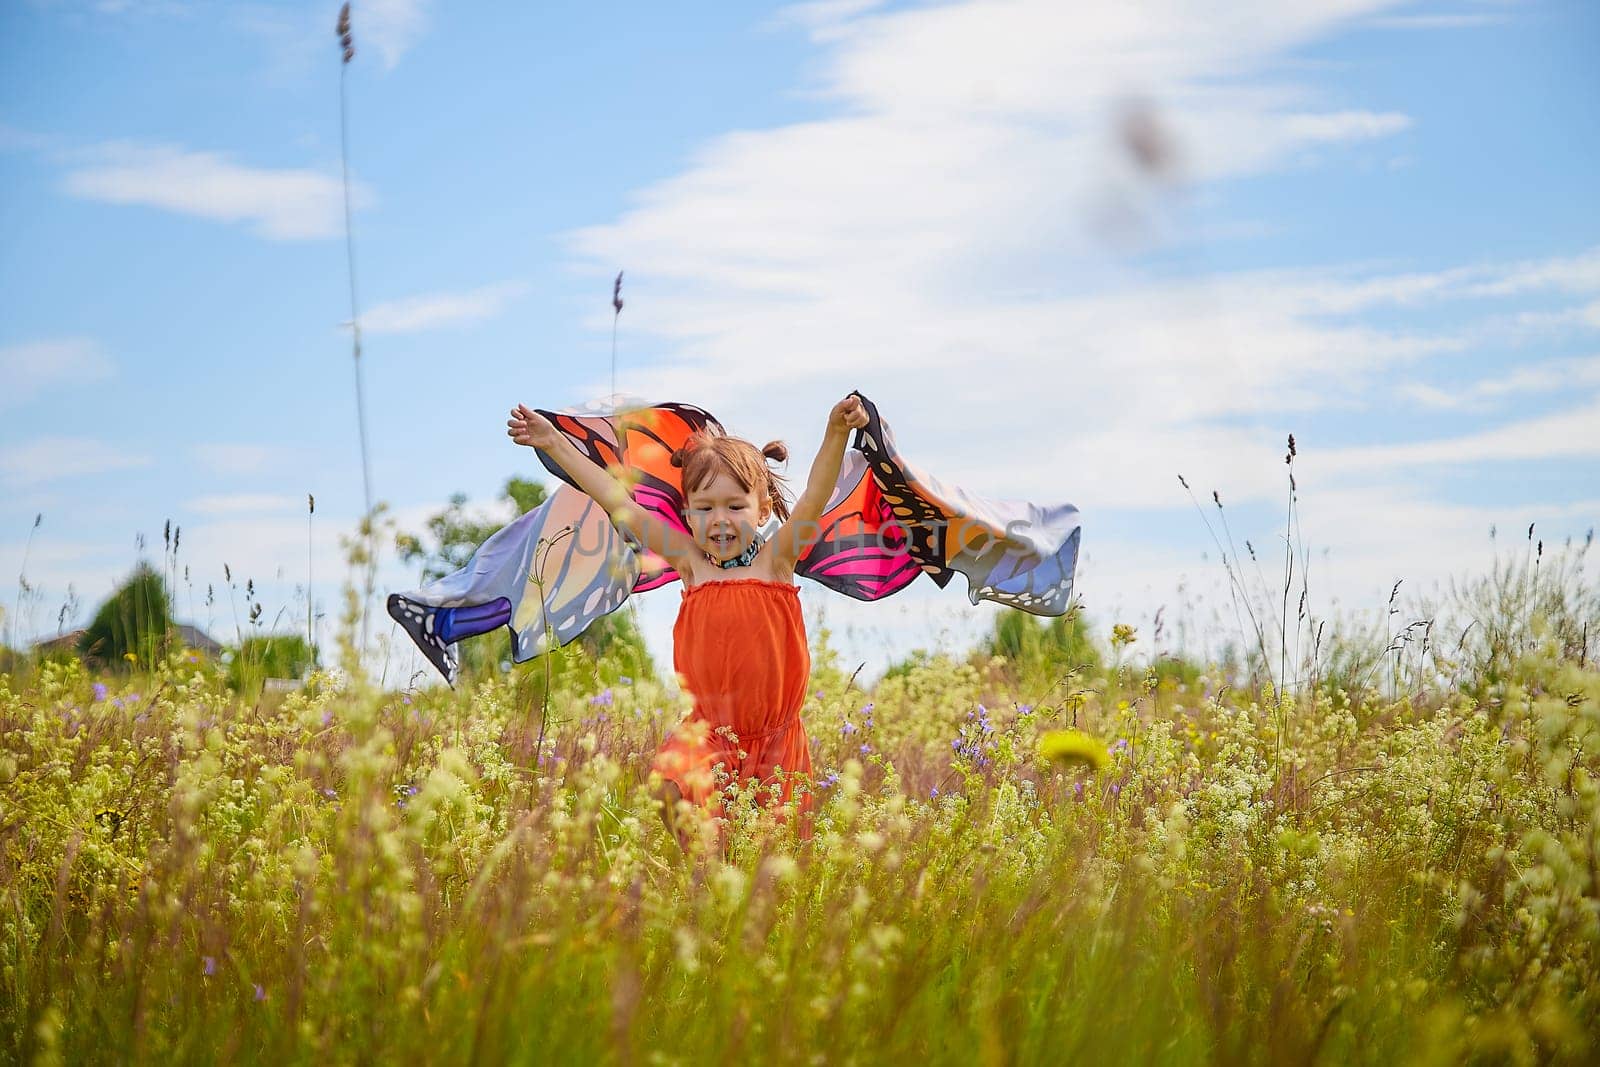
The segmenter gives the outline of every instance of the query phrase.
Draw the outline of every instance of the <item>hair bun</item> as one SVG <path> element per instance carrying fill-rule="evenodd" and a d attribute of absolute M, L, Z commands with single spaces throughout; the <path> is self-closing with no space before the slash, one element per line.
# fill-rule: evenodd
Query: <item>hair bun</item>
<path fill-rule="evenodd" d="M 684 467 L 687 459 L 687 449 L 679 447 L 672 452 L 670 456 L 670 465 L 675 468 L 680 468 Z"/>
<path fill-rule="evenodd" d="M 785 462 L 788 457 L 788 451 L 785 445 L 780 441 L 771 441 L 762 448 L 762 453 L 766 458 L 779 462 Z"/>

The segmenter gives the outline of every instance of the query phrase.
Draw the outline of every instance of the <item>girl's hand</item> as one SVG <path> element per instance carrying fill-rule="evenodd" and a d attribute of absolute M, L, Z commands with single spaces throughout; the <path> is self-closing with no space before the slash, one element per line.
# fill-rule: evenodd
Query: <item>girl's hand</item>
<path fill-rule="evenodd" d="M 851 429 L 866 427 L 869 419 L 859 396 L 851 395 L 837 403 L 830 412 L 828 427 L 831 432 L 846 432 Z"/>
<path fill-rule="evenodd" d="M 520 404 L 511 410 L 511 416 L 508 422 L 508 434 L 516 444 L 549 450 L 556 445 L 560 437 L 559 433 L 546 418 Z"/>

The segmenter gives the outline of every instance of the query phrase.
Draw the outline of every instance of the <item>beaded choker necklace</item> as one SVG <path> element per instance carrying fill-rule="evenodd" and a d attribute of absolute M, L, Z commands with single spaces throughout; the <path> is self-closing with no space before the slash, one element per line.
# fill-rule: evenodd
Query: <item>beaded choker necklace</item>
<path fill-rule="evenodd" d="M 764 542 L 763 538 L 757 537 L 738 557 L 723 561 L 718 561 L 709 554 L 705 554 L 707 560 L 723 569 L 730 569 L 736 567 L 749 566 L 758 553 Z"/>

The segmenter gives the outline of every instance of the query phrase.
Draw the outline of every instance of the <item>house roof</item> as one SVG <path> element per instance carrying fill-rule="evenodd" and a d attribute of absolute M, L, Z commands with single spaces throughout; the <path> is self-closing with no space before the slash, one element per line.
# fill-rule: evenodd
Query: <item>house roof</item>
<path fill-rule="evenodd" d="M 174 628 L 177 636 L 185 646 L 210 655 L 217 655 L 223 650 L 223 646 L 195 625 L 187 623 L 177 623 Z M 77 648 L 86 632 L 82 627 L 54 637 L 34 642 L 32 647 L 35 652 L 46 653 L 62 650 L 72 650 Z"/>

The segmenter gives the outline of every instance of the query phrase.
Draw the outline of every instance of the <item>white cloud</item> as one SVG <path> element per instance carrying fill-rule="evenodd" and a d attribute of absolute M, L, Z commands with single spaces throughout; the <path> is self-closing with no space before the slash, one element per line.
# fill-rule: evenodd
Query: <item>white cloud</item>
<path fill-rule="evenodd" d="M 378 304 L 362 315 L 362 329 L 367 334 L 395 334 L 419 332 L 444 326 L 472 324 L 497 316 L 506 305 L 529 291 L 527 283 L 512 281 L 485 286 L 474 290 L 423 294 Z"/>
<path fill-rule="evenodd" d="M 429 0 L 357 0 L 352 6 L 352 30 L 358 51 L 368 40 L 376 48 L 386 68 L 393 69 L 407 51 L 415 45 L 427 28 Z"/>
<path fill-rule="evenodd" d="M 140 205 L 216 221 L 248 224 L 257 235 L 274 240 L 294 240 L 333 237 L 343 231 L 343 193 L 339 175 L 305 168 L 260 168 L 239 164 L 220 153 L 127 142 L 112 142 L 73 154 L 75 161 L 63 179 L 66 192 L 78 197 L 115 204 Z M 373 198 L 365 187 L 353 182 L 352 201 L 357 208 L 370 204 Z"/>
<path fill-rule="evenodd" d="M 48 389 L 64 385 L 82 385 L 104 380 L 114 373 L 114 366 L 93 340 L 85 338 L 62 338 L 53 340 L 23 343 L 0 347 L 0 379 L 7 387 L 0 397 L 0 408 L 24 405 Z"/>
<path fill-rule="evenodd" d="M 1578 405 L 1548 414 L 1510 422 L 1462 436 L 1368 447 L 1333 449 L 1313 461 L 1331 472 L 1371 471 L 1378 472 L 1429 464 L 1494 462 L 1600 456 L 1600 393 Z"/>
<path fill-rule="evenodd" d="M 1475 28 L 1501 24 L 1508 20 L 1508 16 L 1498 13 L 1463 12 L 1451 13 L 1382 16 L 1372 20 L 1371 24 L 1380 28 L 1408 30 L 1429 30 Z"/>
<path fill-rule="evenodd" d="M 1356 141 L 1385 137 L 1407 129 L 1412 125 L 1411 117 L 1398 113 L 1377 113 L 1365 111 L 1344 111 L 1335 113 L 1287 115 L 1281 120 L 1285 131 L 1295 139 L 1313 143 Z"/>
<path fill-rule="evenodd" d="M 1600 356 L 1571 359 L 1550 360 L 1512 369 L 1509 373 L 1449 388 L 1422 383 L 1410 383 L 1399 387 L 1400 392 L 1424 407 L 1437 410 L 1490 411 L 1500 402 L 1509 397 L 1571 389 L 1582 391 L 1600 386 Z"/>
<path fill-rule="evenodd" d="M 79 437 L 51 436 L 0 449 L 0 479 L 13 488 L 27 488 L 62 479 L 126 470 L 149 465 L 150 458 L 122 446 L 116 446 L 92 439 Z"/>
<path fill-rule="evenodd" d="M 1540 291 L 1553 291 L 1569 293 L 1600 293 L 1600 246 L 1569 257 L 1561 257 L 1539 261 L 1523 261 L 1506 267 L 1467 291 L 1467 295 L 1501 297 Z"/>

